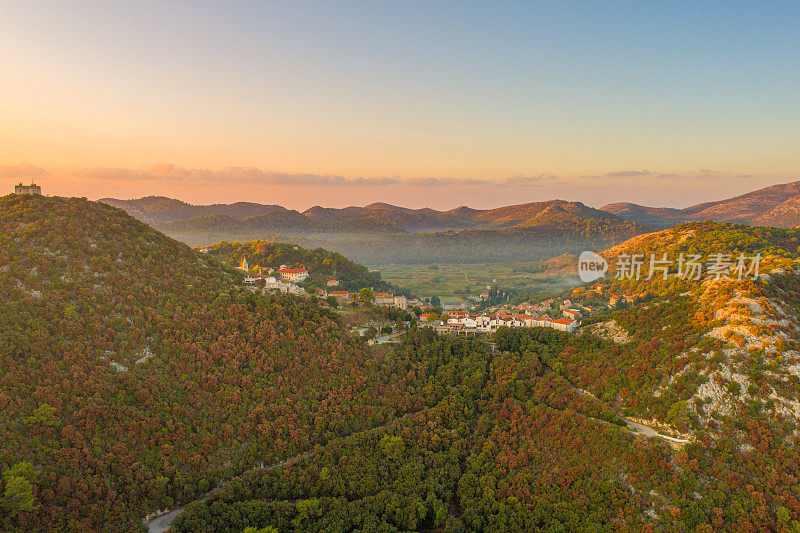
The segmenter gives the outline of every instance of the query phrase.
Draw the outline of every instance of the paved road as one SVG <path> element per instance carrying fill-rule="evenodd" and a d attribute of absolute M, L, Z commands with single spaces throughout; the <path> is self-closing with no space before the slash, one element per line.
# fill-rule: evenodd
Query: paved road
<path fill-rule="evenodd" d="M 184 506 L 171 511 L 168 513 L 154 519 L 148 523 L 148 533 L 164 533 L 168 531 L 174 519 L 184 511 Z"/>
<path fill-rule="evenodd" d="M 176 508 L 165 514 L 144 523 L 148 526 L 148 533 L 166 533 L 169 529 L 173 521 L 185 510 L 185 506 Z M 259 465 L 236 477 L 243 477 L 246 473 L 258 470 L 269 470 L 300 461 L 300 460 L 309 458 L 313 455 L 314 451 L 307 451 L 295 456 L 274 464 L 268 465 Z M 423 410 L 407 413 L 380 426 L 364 429 L 342 438 L 351 438 L 363 433 L 374 431 L 379 431 L 388 425 L 400 419 L 413 416 Z M 200 501 L 206 500 L 212 494 L 231 479 L 225 482 L 221 482 L 219 486 L 203 496 Z"/>
<path fill-rule="evenodd" d="M 369 342 L 372 344 L 382 344 L 396 340 L 397 338 L 405 333 L 405 331 L 401 331 L 388 335 L 379 336 Z"/>
<path fill-rule="evenodd" d="M 166 533 L 169 529 L 173 521 L 185 510 L 185 505 L 174 509 L 167 513 L 151 520 L 145 524 L 148 526 L 148 533 Z M 270 470 L 281 466 L 299 461 L 301 459 L 310 457 L 313 452 L 305 452 L 296 456 L 271 465 L 260 465 L 250 469 L 248 472 L 259 470 Z M 208 498 L 208 496 L 215 492 L 218 488 L 215 488 L 198 500 L 202 501 Z"/>

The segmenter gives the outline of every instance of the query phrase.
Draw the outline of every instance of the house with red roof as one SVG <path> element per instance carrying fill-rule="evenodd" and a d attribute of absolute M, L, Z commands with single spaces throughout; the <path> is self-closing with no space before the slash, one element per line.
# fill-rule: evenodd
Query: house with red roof
<path fill-rule="evenodd" d="M 282 280 L 285 280 L 295 282 L 301 282 L 309 277 L 309 273 L 306 269 L 301 267 L 302 268 L 281 268 L 278 272 L 280 275 Z"/>
<path fill-rule="evenodd" d="M 352 301 L 352 295 L 347 291 L 330 291 L 327 295 L 332 296 L 340 303 L 348 303 Z"/>

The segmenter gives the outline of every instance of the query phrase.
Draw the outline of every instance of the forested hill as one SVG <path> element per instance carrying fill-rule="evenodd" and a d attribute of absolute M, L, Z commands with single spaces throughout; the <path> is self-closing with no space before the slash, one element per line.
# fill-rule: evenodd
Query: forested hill
<path fill-rule="evenodd" d="M 219 262 L 161 234 L 115 208 L 85 200 L 32 196 L 0 197 L 0 507 L 0 531 L 139 531 L 144 514 L 199 497 L 216 483 L 258 463 L 279 461 L 337 437 L 378 425 L 424 406 L 426 400 L 409 392 L 419 388 L 426 372 L 405 356 L 388 360 L 383 352 L 371 351 L 347 332 L 335 317 L 306 298 L 255 296 L 234 288 L 240 275 Z"/>
<path fill-rule="evenodd" d="M 251 270 L 258 266 L 277 270 L 282 264 L 292 268 L 303 266 L 310 271 L 309 282 L 324 288 L 328 280 L 335 279 L 339 281 L 338 290 L 356 291 L 364 287 L 370 287 L 377 291 L 386 291 L 398 293 L 403 291 L 380 279 L 380 272 L 371 272 L 364 266 L 351 261 L 341 254 L 320 248 L 310 250 L 291 243 L 258 241 L 244 242 L 223 242 L 204 247 L 206 254 L 231 266 L 239 266 L 245 258 Z"/>
<path fill-rule="evenodd" d="M 800 307 L 799 231 L 701 222 L 638 237 L 603 252 L 611 265 L 610 276 L 600 281 L 605 297 L 624 295 L 638 296 L 641 300 L 591 328 L 597 334 L 623 341 L 603 358 L 602 363 L 591 361 L 598 353 L 578 351 L 568 363 L 578 384 L 608 399 L 613 398 L 620 409 L 632 409 L 639 414 L 685 431 L 706 429 L 730 422 L 734 426 L 757 418 L 772 422 L 783 420 L 795 430 L 800 419 L 800 351 Z M 634 254 L 643 260 L 638 281 L 628 266 Z M 752 257 L 761 255 L 758 273 Z M 693 258 L 700 271 L 693 267 L 687 261 Z M 662 265 L 668 268 L 666 281 Z M 677 276 L 679 265 L 684 276 Z"/>
<path fill-rule="evenodd" d="M 496 354 L 481 340 L 439 337 L 429 328 L 413 331 L 396 347 L 368 347 L 312 299 L 264 296 L 235 289 L 240 273 L 141 224 L 119 210 L 79 199 L 7 196 L 0 203 L 0 531 L 141 531 L 145 513 L 194 501 L 173 525 L 178 532 L 234 531 L 271 526 L 283 531 L 417 530 L 688 531 L 790 531 L 800 528 L 798 413 L 800 386 L 797 344 L 800 279 L 795 262 L 800 231 L 698 223 L 628 241 L 606 252 L 609 259 L 650 252 L 764 254 L 759 280 L 602 280 L 603 294 L 638 294 L 642 300 L 600 318 L 574 335 L 543 328 L 502 329 L 495 336 Z M 619 415 L 644 419 L 646 424 L 689 441 L 670 447 L 663 439 L 635 436 L 623 426 Z"/>
<path fill-rule="evenodd" d="M 478 342 L 435 337 L 431 330 L 412 334 L 395 353 L 412 353 L 422 347 L 438 368 L 432 385 L 445 393 L 436 404 L 377 429 L 336 440 L 285 465 L 251 471 L 191 505 L 174 526 L 179 533 L 273 527 L 280 531 L 419 530 L 478 531 L 799 531 L 800 501 L 797 490 L 800 473 L 800 355 L 797 350 L 800 273 L 796 267 L 799 230 L 781 230 L 699 222 L 633 239 L 606 252 L 611 261 L 633 254 L 754 254 L 764 255 L 759 279 L 662 280 L 660 273 L 647 280 L 649 263 L 640 281 L 607 278 L 599 282 L 603 295 L 573 296 L 577 306 L 618 294 L 639 295 L 640 301 L 594 320 L 575 336 L 542 328 L 499 329 L 494 339 L 498 353 L 490 353 Z M 619 414 L 637 420 L 674 439 L 671 446 L 663 437 L 635 437 L 620 424 Z"/>

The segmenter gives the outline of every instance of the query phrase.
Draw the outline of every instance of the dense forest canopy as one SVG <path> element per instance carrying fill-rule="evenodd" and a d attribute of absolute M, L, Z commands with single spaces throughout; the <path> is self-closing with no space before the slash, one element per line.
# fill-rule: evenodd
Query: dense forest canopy
<path fill-rule="evenodd" d="M 192 502 L 174 524 L 175 531 L 346 531 L 353 530 L 752 531 L 800 529 L 797 334 L 800 278 L 795 270 L 797 232 L 700 223 L 637 239 L 610 251 L 608 255 L 666 249 L 671 251 L 764 250 L 767 277 L 745 281 L 603 280 L 602 293 L 637 293 L 639 302 L 597 318 L 577 336 L 545 328 L 500 328 L 493 338 L 496 351 L 484 340 L 441 337 L 429 328 L 411 331 L 396 347 L 370 347 L 348 331 L 334 313 L 310 298 L 253 294 L 238 288 L 242 275 L 212 255 L 196 252 L 113 208 L 78 199 L 9 196 L 0 199 L 0 410 L 0 525 L 8 531 L 141 531 L 145 513 Z M 622 416 L 641 419 L 662 431 L 686 437 L 687 443 L 671 446 L 663 439 L 633 435 Z"/>
<path fill-rule="evenodd" d="M 333 441 L 287 463 L 250 471 L 189 506 L 173 525 L 177 532 L 212 531 L 242 531 L 249 527 L 291 531 L 412 530 L 479 531 L 720 531 L 759 531 L 796 528 L 800 507 L 795 490 L 798 475 L 796 437 L 787 426 L 760 419 L 743 420 L 739 426 L 725 425 L 718 431 L 701 431 L 685 446 L 671 448 L 663 439 L 632 436 L 608 404 L 572 384 L 563 369 L 564 352 L 575 347 L 567 334 L 543 328 L 500 329 L 496 337 L 499 354 L 472 340 L 439 338 L 429 330 L 412 333 L 396 353 L 417 353 L 438 367 L 430 383 L 444 394 L 434 404 L 375 429 Z"/>
<path fill-rule="evenodd" d="M 242 274 L 155 231 L 119 210 L 81 199 L 9 196 L 0 199 L 0 349 L 2 368 L 0 375 L 0 458 L 3 529 L 85 531 L 102 528 L 117 531 L 137 530 L 145 513 L 197 497 L 220 480 L 262 461 L 276 461 L 337 437 L 386 422 L 401 413 L 419 408 L 412 363 L 369 350 L 349 334 L 332 314 L 306 298 L 255 296 L 236 289 Z"/>

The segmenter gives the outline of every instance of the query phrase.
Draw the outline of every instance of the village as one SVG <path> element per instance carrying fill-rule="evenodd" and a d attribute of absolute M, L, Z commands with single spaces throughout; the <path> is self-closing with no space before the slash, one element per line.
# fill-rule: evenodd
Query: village
<path fill-rule="evenodd" d="M 325 284 L 325 288 L 313 287 L 304 284 L 312 274 L 306 268 L 283 265 L 277 268 L 249 266 L 245 257 L 238 268 L 247 274 L 243 281 L 251 290 L 260 291 L 264 294 L 274 292 L 317 297 L 343 307 L 367 301 L 380 308 L 392 308 L 409 311 L 419 324 L 432 327 L 440 334 L 465 335 L 491 334 L 503 326 L 513 328 L 545 327 L 572 333 L 580 327 L 582 318 L 601 309 L 590 306 L 575 308 L 571 300 L 565 298 L 560 301 L 552 298 L 535 303 L 523 302 L 513 305 L 508 303 L 492 306 L 487 305 L 490 292 L 483 292 L 471 301 L 457 305 L 435 306 L 429 298 L 414 298 L 382 292 L 372 292 L 371 287 L 366 287 L 356 292 L 339 289 L 339 280 L 329 279 Z M 586 290 L 578 287 L 574 292 L 577 297 Z"/>

